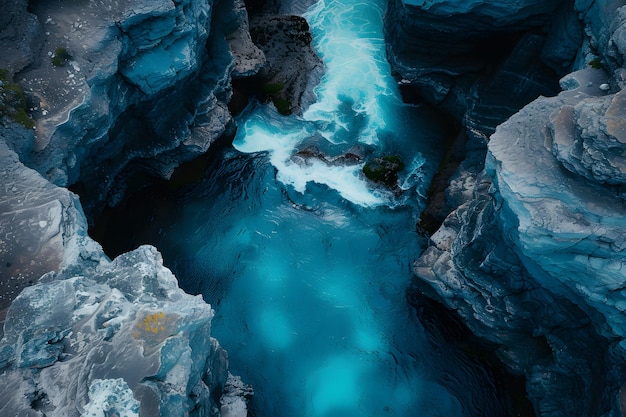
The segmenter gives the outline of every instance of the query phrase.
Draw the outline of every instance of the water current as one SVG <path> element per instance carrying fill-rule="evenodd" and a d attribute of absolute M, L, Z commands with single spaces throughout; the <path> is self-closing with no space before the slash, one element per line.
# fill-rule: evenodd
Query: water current
<path fill-rule="evenodd" d="M 200 238 L 190 245 L 195 248 L 194 258 L 204 259 L 213 275 L 232 278 L 218 305 L 213 333 L 230 352 L 234 372 L 238 372 L 257 389 L 259 416 L 454 416 L 460 413 L 460 405 L 446 391 L 428 379 L 419 346 L 424 344 L 423 336 L 404 298 L 412 261 L 420 252 L 414 226 L 431 161 L 435 156 L 430 143 L 438 134 L 417 110 L 402 103 L 386 60 L 382 24 L 384 1 L 320 0 L 305 16 L 310 24 L 316 49 L 325 64 L 325 74 L 315 91 L 318 99 L 299 117 L 285 118 L 266 106 L 251 107 L 239 121 L 239 131 L 233 145 L 239 151 L 256 157 L 247 179 L 226 164 L 223 176 L 247 183 L 233 195 L 226 191 L 231 204 L 214 206 L 205 200 L 189 206 L 189 217 L 203 213 L 204 221 L 194 222 L 192 234 Z M 401 198 L 368 183 L 361 173 L 363 164 L 334 164 L 314 158 L 294 162 L 293 153 L 313 146 L 331 160 L 359 146 L 380 154 L 399 154 L 407 163 L 407 172 L 399 179 L 405 194 Z"/>
<path fill-rule="evenodd" d="M 411 264 L 424 248 L 425 240 L 414 231 L 428 185 L 437 165 L 444 130 L 427 110 L 402 103 L 386 59 L 383 32 L 384 0 L 320 0 L 305 15 L 312 29 L 314 47 L 325 63 L 325 73 L 315 91 L 317 99 L 302 115 L 282 116 L 269 104 L 253 103 L 238 119 L 238 132 L 232 145 L 218 149 L 203 181 L 188 189 L 175 203 L 162 202 L 154 215 L 162 219 L 143 230 L 145 240 L 157 246 L 187 292 L 200 293 L 216 310 L 212 332 L 229 353 L 232 371 L 255 388 L 254 412 L 258 417 L 405 416 L 462 416 L 464 407 L 457 397 L 437 382 L 435 360 L 423 330 L 406 300 L 406 289 L 412 276 Z M 369 181 L 361 174 L 364 162 L 341 157 L 356 152 L 366 156 L 399 155 L 406 164 L 395 192 Z"/>

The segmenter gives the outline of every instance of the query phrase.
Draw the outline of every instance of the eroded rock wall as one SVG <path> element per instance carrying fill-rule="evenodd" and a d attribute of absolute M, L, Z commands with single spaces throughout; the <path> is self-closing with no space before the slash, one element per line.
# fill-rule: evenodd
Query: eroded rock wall
<path fill-rule="evenodd" d="M 467 125 L 470 133 L 480 137 L 488 137 L 495 127 L 523 105 L 535 98 L 537 94 L 556 91 L 556 72 L 564 73 L 569 62 L 573 60 L 582 35 L 582 27 L 573 14 L 562 11 L 568 2 L 560 0 L 545 1 L 465 2 L 446 1 L 412 1 L 392 0 L 389 5 L 386 16 L 386 32 L 389 60 L 402 88 L 430 102 L 441 106 Z M 567 36 L 556 27 L 563 20 L 574 38 L 575 49 L 560 54 L 561 64 L 557 65 L 545 56 L 551 54 L 550 45 L 556 36 Z"/>
<path fill-rule="evenodd" d="M 203 152 L 229 126 L 230 77 L 253 73 L 264 63 L 264 55 L 250 41 L 243 4 L 239 2 L 176 1 L 107 3 L 86 1 L 68 2 L 1 2 L 3 30 L 0 37 L 0 231 L 0 324 L 4 327 L 0 344 L 0 414 L 38 416 L 121 415 L 159 415 L 246 416 L 251 388 L 228 372 L 228 355 L 211 336 L 212 307 L 199 296 L 185 294 L 155 248 L 144 246 L 111 261 L 87 234 L 87 220 L 79 198 L 65 187 L 78 189 L 88 213 L 93 217 L 105 202 L 114 203 L 129 185 L 124 181 L 137 172 L 167 177 L 175 166 Z"/>
<path fill-rule="evenodd" d="M 123 415 L 131 416 L 150 415 L 247 416 L 247 400 L 253 391 L 235 377 L 228 374 L 228 355 L 211 336 L 212 308 L 199 296 L 191 296 L 182 291 L 172 273 L 163 266 L 161 257 L 154 247 L 144 246 L 110 261 L 97 243 L 86 235 L 87 224 L 77 197 L 66 189 L 55 186 L 19 161 L 17 155 L 0 140 L 0 160 L 2 185 L 0 194 L 2 242 L 0 246 L 2 298 L 0 302 L 0 319 L 3 326 L 3 336 L 0 342 L 0 414 L 38 416 Z"/>
<path fill-rule="evenodd" d="M 15 80 L 22 88 L 30 105 L 30 112 L 35 122 L 34 136 L 29 139 L 30 145 L 17 149 L 22 160 L 56 185 L 73 186 L 82 194 L 86 212 L 93 217 L 106 201 L 115 204 L 129 185 L 126 179 L 139 171 L 167 178 L 179 164 L 203 153 L 214 140 L 224 133 L 231 120 L 227 105 L 230 100 L 230 77 L 254 72 L 264 63 L 264 56 L 241 31 L 247 29 L 247 16 L 242 3 L 230 0 L 210 2 L 186 0 L 176 2 L 164 1 L 147 3 L 136 1 L 113 5 L 85 1 L 60 4 L 38 2 L 22 12 L 22 20 L 37 19 L 40 33 L 30 42 L 38 45 L 27 66 L 9 61 L 7 66 L 14 68 Z"/>
<path fill-rule="evenodd" d="M 624 416 L 622 393 L 626 382 L 623 289 L 626 276 L 623 270 L 625 251 L 625 210 L 622 188 L 622 139 L 625 115 L 622 104 L 624 82 L 622 29 L 625 23 L 623 2 L 602 1 L 555 4 L 554 15 L 566 20 L 545 25 L 562 28 L 544 40 L 544 45 L 552 45 L 552 68 L 559 59 L 559 44 L 566 53 L 559 60 L 575 71 L 561 80 L 562 93 L 549 97 L 539 97 L 499 124 L 488 140 L 484 171 L 476 168 L 477 153 L 452 177 L 447 193 L 449 201 L 455 208 L 431 239 L 431 245 L 415 264 L 416 278 L 411 289 L 436 299 L 458 314 L 476 335 L 494 344 L 494 351 L 511 372 L 525 376 L 527 393 L 538 416 Z M 573 43 L 576 36 L 563 32 L 563 23 L 574 16 L 582 29 L 578 44 Z M 428 2 L 434 9 L 442 2 Z M 421 7 L 420 13 L 428 13 L 428 7 Z"/>

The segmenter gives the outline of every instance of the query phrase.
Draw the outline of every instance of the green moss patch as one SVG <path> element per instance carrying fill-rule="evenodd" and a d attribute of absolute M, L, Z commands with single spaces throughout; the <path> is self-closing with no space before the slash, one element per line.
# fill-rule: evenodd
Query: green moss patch
<path fill-rule="evenodd" d="M 266 94 L 268 95 L 272 95 L 277 93 L 284 89 L 284 83 L 277 82 L 279 83 L 266 83 L 261 86 L 261 90 Z"/>
<path fill-rule="evenodd" d="M 593 59 L 588 62 L 588 65 L 595 69 L 601 69 L 602 67 L 602 63 L 600 59 L 598 58 L 594 58 L 596 59 Z"/>
<path fill-rule="evenodd" d="M 400 156 L 396 155 L 388 155 L 380 158 L 376 158 L 366 163 L 363 168 L 363 172 L 366 177 L 372 181 L 383 184 L 390 188 L 396 188 L 398 180 L 398 173 L 405 169 L 405 165 Z"/>
<path fill-rule="evenodd" d="M 27 104 L 21 87 L 17 84 L 12 82 L 8 71 L 4 69 L 0 69 L 0 118 L 7 116 L 16 122 L 21 124 L 27 128 L 32 129 L 35 124 L 31 117 L 28 114 L 26 110 Z"/>
<path fill-rule="evenodd" d="M 289 102 L 285 99 L 280 97 L 272 97 L 272 101 L 280 114 L 284 115 L 288 115 L 291 114 L 291 110 Z"/>
<path fill-rule="evenodd" d="M 281 93 L 284 89 L 284 83 L 280 82 L 274 83 L 265 83 L 261 84 L 260 90 L 264 98 L 262 99 L 267 101 L 271 100 L 274 105 L 280 114 L 285 115 L 291 114 L 291 106 L 288 100 Z"/>
<path fill-rule="evenodd" d="M 32 129 L 35 125 L 35 123 L 31 117 L 26 113 L 25 109 L 21 108 L 18 108 L 14 116 L 13 117 L 15 121 L 21 124 L 27 128 Z"/>
<path fill-rule="evenodd" d="M 70 58 L 71 60 L 71 56 L 69 53 L 66 48 L 61 47 L 57 47 L 59 48 L 56 48 L 51 60 L 52 64 L 53 65 L 58 67 L 63 66 L 67 63 Z"/>

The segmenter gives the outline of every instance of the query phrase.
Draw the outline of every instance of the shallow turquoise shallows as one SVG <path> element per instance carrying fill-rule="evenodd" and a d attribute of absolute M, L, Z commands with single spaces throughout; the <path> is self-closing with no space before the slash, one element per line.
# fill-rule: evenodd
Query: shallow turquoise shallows
<path fill-rule="evenodd" d="M 413 260 L 420 255 L 424 241 L 414 230 L 428 182 L 439 162 L 435 144 L 443 137 L 428 111 L 402 103 L 386 59 L 382 29 L 383 1 L 319 1 L 306 15 L 312 30 L 315 48 L 325 62 L 325 74 L 316 90 L 318 100 L 300 116 L 282 116 L 269 104 L 252 104 L 238 120 L 239 130 L 232 146 L 219 151 L 205 181 L 190 190 L 177 210 L 175 223 L 160 230 L 157 244 L 187 290 L 199 292 L 216 310 L 212 333 L 229 352 L 231 371 L 255 388 L 254 412 L 260 417 L 415 416 L 461 416 L 463 408 L 457 398 L 436 382 L 425 334 L 405 298 Z M 369 182 L 362 174 L 363 162 L 328 162 L 355 149 L 367 157 L 398 154 L 407 165 L 394 192 Z M 293 158 L 298 151 L 314 148 L 326 156 L 304 156 Z"/>

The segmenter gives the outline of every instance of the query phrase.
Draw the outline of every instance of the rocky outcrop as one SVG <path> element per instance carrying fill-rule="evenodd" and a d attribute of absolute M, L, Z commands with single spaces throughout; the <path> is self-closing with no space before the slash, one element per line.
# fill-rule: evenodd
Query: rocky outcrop
<path fill-rule="evenodd" d="M 496 126 L 522 106 L 541 94 L 556 92 L 557 86 L 555 72 L 564 74 L 575 55 L 582 36 L 582 28 L 572 11 L 561 10 L 566 2 L 560 0 L 544 1 L 504 1 L 496 4 L 474 1 L 460 3 L 446 0 L 432 1 L 411 1 L 393 0 L 388 8 L 385 21 L 389 60 L 403 90 L 444 108 L 466 124 L 470 133 L 485 138 L 494 131 Z M 563 51 L 558 66 L 551 57 L 553 37 L 571 36 L 574 47 L 572 51 Z M 563 31 L 556 27 L 564 19 L 569 31 Z"/>
<path fill-rule="evenodd" d="M 139 171 L 167 178 L 177 165 L 204 152 L 215 139 L 224 133 L 231 120 L 227 105 L 230 100 L 230 77 L 234 70 L 238 76 L 255 72 L 264 62 L 263 55 L 242 32 L 247 16 L 240 3 L 227 0 L 212 2 L 188 0 L 179 2 L 160 1 L 147 4 L 138 0 L 115 6 L 91 2 L 76 2 L 59 6 L 46 2 L 34 3 L 30 9 L 34 16 L 21 9 L 22 21 L 37 17 L 40 37 L 32 36 L 30 44 L 37 44 L 39 48 L 31 48 L 30 64 L 24 68 L 23 60 L 8 63 L 15 73 L 15 80 L 24 90 L 35 125 L 34 135 L 30 139 L 30 146 L 17 149 L 22 160 L 56 185 L 71 186 L 81 194 L 87 212 L 92 218 L 106 201 L 114 204 L 131 184 L 126 180 Z M 245 65 L 234 61 L 233 57 L 246 61 Z"/>
<path fill-rule="evenodd" d="M 201 297 L 185 294 L 170 271 L 162 265 L 161 257 L 154 247 L 145 246 L 110 261 L 97 243 L 86 235 L 87 224 L 77 197 L 67 190 L 55 186 L 19 161 L 16 154 L 0 140 L 0 164 L 2 173 L 0 229 L 4 231 L 0 247 L 2 297 L 0 304 L 4 333 L 0 343 L 0 369 L 2 373 L 0 414 L 37 416 L 122 415 L 164 415 L 245 416 L 251 389 L 229 374 L 227 354 L 211 336 L 212 309 Z"/>
<path fill-rule="evenodd" d="M 583 37 L 583 26 L 567 2 L 560 0 L 540 2 L 534 0 L 502 2 L 495 4 L 474 1 L 461 4 L 447 0 L 429 1 L 410 1 L 394 0 L 389 3 L 385 17 L 385 31 L 388 59 L 405 101 L 430 103 L 454 117 L 463 128 L 456 140 L 451 142 L 451 147 L 429 192 L 432 202 L 421 221 L 420 227 L 431 233 L 459 202 L 452 197 L 442 198 L 443 186 L 460 163 L 462 171 L 473 171 L 475 175 L 482 170 L 488 139 L 498 126 L 519 109 L 540 95 L 549 96 L 558 94 L 558 79 L 567 73 L 575 60 Z"/>
<path fill-rule="evenodd" d="M 251 19 L 251 35 L 253 40 L 263 51 L 267 59 L 267 63 L 260 71 L 254 82 L 261 84 L 261 89 L 272 101 L 279 111 L 284 114 L 294 113 L 299 114 L 315 100 L 312 89 L 319 81 L 323 70 L 323 64 L 313 49 L 311 43 L 312 39 L 307 21 L 303 17 L 291 15 L 269 16 L 264 15 Z"/>
<path fill-rule="evenodd" d="M 26 12 L 28 1 L 24 0 L 11 1 L 9 0 L 1 0 L 0 5 L 3 11 L 0 21 L 0 60 L 4 69 L 11 74 L 18 72 L 27 66 L 33 63 L 38 45 L 38 38 L 41 34 L 41 28 L 36 16 Z"/>
<path fill-rule="evenodd" d="M 525 376 L 527 393 L 538 416 L 611 416 L 626 415 L 623 398 L 626 375 L 624 340 L 623 266 L 626 243 L 625 214 L 622 187 L 622 152 L 624 113 L 621 105 L 624 85 L 622 28 L 625 21 L 624 9 L 619 2 L 604 1 L 571 4 L 571 13 L 579 13 L 587 35 L 581 40 L 572 65 L 584 68 L 561 79 L 563 92 L 553 97 L 536 99 L 500 125 L 490 137 L 484 171 L 471 166 L 477 159 L 466 161 L 450 182 L 448 198 L 456 207 L 431 238 L 431 245 L 415 264 L 413 290 L 438 300 L 459 315 L 475 334 L 494 345 L 494 352 L 512 373 Z M 571 51 L 571 46 L 565 35 L 564 50 Z"/>
<path fill-rule="evenodd" d="M 626 122 L 624 118 L 626 111 L 624 92 L 620 91 L 608 99 L 604 97 L 596 99 L 590 98 L 563 105 L 552 119 L 549 125 L 554 156 L 566 169 L 595 183 L 617 186 L 616 191 L 622 194 L 626 178 L 625 166 Z M 604 82 L 599 88 L 608 90 L 610 86 Z"/>
<path fill-rule="evenodd" d="M 242 79 L 235 79 L 233 83 L 234 93 L 230 108 L 235 113 L 242 111 L 252 97 L 262 102 L 271 103 L 282 115 L 300 114 L 316 99 L 312 89 L 318 84 L 324 69 L 323 63 L 311 45 L 312 39 L 308 22 L 302 15 L 313 1 L 307 0 L 288 2 L 271 0 L 260 2 L 247 2 L 246 6 L 249 11 L 250 29 L 251 40 L 265 53 L 266 61 L 255 76 Z"/>
<path fill-rule="evenodd" d="M 32 285 L 47 272 L 60 270 L 62 266 L 74 263 L 81 257 L 86 263 L 89 258 L 96 264 L 100 256 L 99 245 L 86 238 L 87 230 L 82 218 L 82 210 L 77 197 L 65 189 L 54 186 L 33 170 L 25 168 L 19 161 L 17 155 L 0 139 L 0 157 L 2 169 L 0 180 L 0 204 L 1 210 L 0 225 L 3 235 L 0 246 L 1 273 L 0 286 L 0 320 L 3 325 L 6 312 L 11 303 L 25 287 Z"/>
<path fill-rule="evenodd" d="M 160 415 L 245 416 L 252 389 L 228 373 L 228 355 L 211 336 L 212 308 L 199 296 L 185 295 L 155 249 L 146 245 L 111 261 L 87 234 L 87 220 L 77 196 L 63 187 L 72 186 L 78 190 L 90 216 L 94 216 L 105 202 L 114 203 L 131 184 L 134 172 L 167 177 L 179 163 L 203 153 L 229 126 L 230 76 L 245 76 L 256 72 L 266 58 L 252 43 L 246 26 L 247 15 L 241 3 L 229 1 L 204 2 L 192 1 L 127 2 L 120 4 L 81 1 L 61 4 L 46 2 L 3 2 L 0 85 L 0 268 L 0 323 L 4 331 L 0 343 L 0 414 L 39 416 L 118 415 Z"/>

